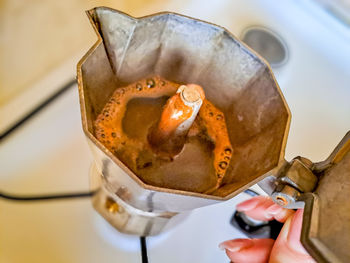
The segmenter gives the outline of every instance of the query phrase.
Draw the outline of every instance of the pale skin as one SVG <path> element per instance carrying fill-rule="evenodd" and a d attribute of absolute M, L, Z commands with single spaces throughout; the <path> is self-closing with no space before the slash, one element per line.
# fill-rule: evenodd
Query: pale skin
<path fill-rule="evenodd" d="M 296 211 L 285 209 L 274 203 L 269 197 L 257 196 L 238 204 L 236 208 L 239 211 L 243 212 L 251 218 L 259 220 L 276 220 L 285 224 L 284 225 L 277 239 L 235 239 L 226 241 L 220 244 L 219 247 L 224 250 L 232 262 L 239 263 L 296 263 L 313 263 L 315 262 L 300 243 L 300 235 L 301 231 L 303 210 L 301 209 Z"/>

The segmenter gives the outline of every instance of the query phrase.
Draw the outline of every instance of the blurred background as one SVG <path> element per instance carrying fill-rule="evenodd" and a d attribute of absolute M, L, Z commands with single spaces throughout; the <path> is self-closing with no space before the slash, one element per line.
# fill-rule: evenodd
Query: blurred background
<path fill-rule="evenodd" d="M 89 23 L 84 11 L 97 6 L 107 6 L 127 12 L 135 16 L 139 16 L 162 10 L 166 5 L 165 1 L 153 0 L 105 1 L 88 1 L 84 0 L 70 1 L 48 1 L 38 0 L 26 2 L 1 0 L 0 7 L 0 105 L 2 121 L 0 127 L 2 132 L 10 127 L 32 107 L 33 100 L 37 99 L 39 101 L 45 99 L 53 92 L 75 76 L 75 66 L 77 62 L 88 49 L 96 40 L 96 36 Z M 16 97 L 22 97 L 21 102 L 11 103 Z M 11 116 L 4 116 L 4 110 L 11 112 Z M 31 102 L 25 102 L 25 97 L 30 98 Z M 174 1 L 177 5 L 181 6 L 181 1 Z M 15 107 L 17 112 L 12 112 Z"/>
<path fill-rule="evenodd" d="M 325 158 L 350 128 L 350 0 L 302 0 L 298 1 L 256 0 L 137 0 L 99 1 L 77 0 L 73 1 L 33 0 L 29 1 L 11 0 L 0 0 L 0 190 L 30 194 L 83 190 L 88 190 L 88 171 L 92 160 L 81 128 L 77 89 L 75 84 L 76 64 L 97 39 L 84 11 L 97 6 L 106 6 L 120 10 L 136 17 L 162 11 L 173 11 L 223 26 L 245 42 L 270 62 L 275 75 L 292 113 L 292 121 L 286 152 L 287 161 L 299 154 L 317 162 Z M 138 243 L 131 238 L 120 236 L 93 211 L 89 200 L 53 203 L 23 204 L 0 201 L 0 262 L 140 262 Z M 188 220 L 170 234 L 150 240 L 150 262 L 227 262 L 225 255 L 217 249 L 217 244 L 223 240 L 241 235 L 228 224 L 236 203 L 248 197 L 240 195 L 226 203 L 194 211 Z"/>

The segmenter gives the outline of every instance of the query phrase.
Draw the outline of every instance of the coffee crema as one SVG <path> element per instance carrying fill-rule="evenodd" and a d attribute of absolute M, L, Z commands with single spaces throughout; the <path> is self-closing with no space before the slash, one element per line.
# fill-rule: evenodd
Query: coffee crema
<path fill-rule="evenodd" d="M 176 93 L 181 85 L 156 76 L 138 81 L 125 87 L 117 88 L 98 116 L 94 123 L 95 135 L 98 140 L 144 182 L 154 186 L 209 194 L 214 191 L 220 186 L 229 166 L 233 151 L 228 135 L 224 114 L 209 101 L 204 99 L 197 115 L 189 130 L 181 137 L 172 136 L 170 145 L 174 151 L 170 150 L 168 154 L 164 154 L 164 150 L 157 149 L 157 143 L 150 138 L 156 127 L 171 127 L 170 121 L 163 125 L 165 115 L 162 113 L 168 103 L 175 99 Z"/>

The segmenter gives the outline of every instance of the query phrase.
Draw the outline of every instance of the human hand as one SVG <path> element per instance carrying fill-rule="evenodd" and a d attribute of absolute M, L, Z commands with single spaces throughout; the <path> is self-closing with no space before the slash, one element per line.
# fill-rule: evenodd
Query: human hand
<path fill-rule="evenodd" d="M 222 249 L 225 249 L 226 253 L 233 263 L 263 263 L 267 262 L 272 263 L 314 263 L 313 258 L 309 255 L 300 242 L 300 238 L 302 222 L 303 208 L 296 211 L 283 208 L 272 201 L 271 198 L 262 196 L 257 196 L 243 202 L 236 206 L 237 211 L 243 212 L 248 216 L 256 220 L 269 221 L 274 219 L 280 222 L 284 222 L 284 225 L 276 241 L 272 239 L 236 239 L 225 241 L 218 246 Z"/>

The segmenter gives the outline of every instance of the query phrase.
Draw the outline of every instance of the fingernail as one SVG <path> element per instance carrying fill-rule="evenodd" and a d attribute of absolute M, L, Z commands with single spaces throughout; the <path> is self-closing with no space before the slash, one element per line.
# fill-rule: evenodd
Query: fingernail
<path fill-rule="evenodd" d="M 277 204 L 273 204 L 273 205 L 266 209 L 266 213 L 270 215 L 275 215 L 279 213 L 283 208 Z"/>
<path fill-rule="evenodd" d="M 248 200 L 247 200 L 237 205 L 236 208 L 237 211 L 242 211 L 242 212 L 250 210 L 254 208 L 258 204 L 259 200 L 260 199 L 253 198 Z"/>
<path fill-rule="evenodd" d="M 227 249 L 228 250 L 232 252 L 237 252 L 244 249 L 251 247 L 255 244 L 254 243 L 252 240 L 248 239 L 233 239 L 235 240 L 230 240 L 223 242 L 220 245 L 219 243 L 219 248 L 223 250 Z"/>

